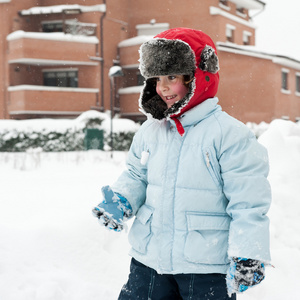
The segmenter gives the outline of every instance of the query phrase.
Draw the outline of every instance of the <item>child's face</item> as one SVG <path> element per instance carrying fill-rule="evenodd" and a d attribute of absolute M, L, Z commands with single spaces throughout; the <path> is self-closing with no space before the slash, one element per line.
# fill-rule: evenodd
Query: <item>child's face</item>
<path fill-rule="evenodd" d="M 189 88 L 184 85 L 183 75 L 169 75 L 167 76 L 162 76 L 156 77 L 156 91 L 157 93 L 167 105 L 168 109 L 169 108 L 175 103 L 182 99 L 187 93 Z"/>

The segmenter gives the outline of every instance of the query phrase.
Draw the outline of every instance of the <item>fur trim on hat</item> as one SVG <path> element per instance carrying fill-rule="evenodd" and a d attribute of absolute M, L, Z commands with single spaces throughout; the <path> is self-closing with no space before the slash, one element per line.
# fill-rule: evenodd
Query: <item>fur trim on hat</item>
<path fill-rule="evenodd" d="M 202 51 L 201 54 L 201 61 L 199 65 L 199 67 L 202 71 L 206 71 L 215 74 L 219 71 L 219 61 L 214 49 L 210 46 L 206 45 Z"/>
<path fill-rule="evenodd" d="M 146 79 L 157 76 L 163 76 L 175 74 L 180 75 L 189 75 L 193 76 L 196 66 L 195 67 L 196 62 L 194 53 L 188 43 L 178 40 L 158 39 L 154 39 L 142 44 L 140 51 L 140 69 L 141 73 Z"/>
<path fill-rule="evenodd" d="M 175 103 L 168 109 L 167 105 L 156 92 L 156 84 L 154 80 L 150 78 L 146 80 L 144 88 L 139 100 L 141 107 L 144 113 L 149 114 L 154 118 L 160 120 L 167 118 L 176 113 L 179 113 L 182 107 L 183 107 L 187 104 L 193 93 L 194 87 L 195 87 L 193 82 L 190 83 L 189 90 L 188 92 L 182 99 Z"/>

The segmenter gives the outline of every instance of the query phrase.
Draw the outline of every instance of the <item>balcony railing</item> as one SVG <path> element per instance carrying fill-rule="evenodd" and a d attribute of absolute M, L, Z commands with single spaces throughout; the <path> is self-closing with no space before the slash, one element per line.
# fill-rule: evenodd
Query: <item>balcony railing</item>
<path fill-rule="evenodd" d="M 92 36 L 96 36 L 96 33 L 97 25 L 92 23 L 85 23 L 79 22 L 76 20 L 66 20 L 65 23 L 65 28 L 64 32 L 67 33 L 74 35 Z"/>

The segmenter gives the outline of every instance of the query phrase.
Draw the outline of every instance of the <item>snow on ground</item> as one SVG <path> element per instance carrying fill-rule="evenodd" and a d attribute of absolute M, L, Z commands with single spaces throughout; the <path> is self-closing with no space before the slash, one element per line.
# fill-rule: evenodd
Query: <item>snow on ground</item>
<path fill-rule="evenodd" d="M 109 153 L 100 151 L 61 153 L 43 153 L 31 151 L 27 153 L 0 153 L 0 179 L 2 183 L 0 195 L 0 300 L 7 300 L 112 300 L 116 299 L 123 284 L 127 280 L 130 258 L 127 254 L 129 249 L 126 232 L 116 233 L 102 228 L 91 214 L 91 210 L 101 199 L 100 186 L 112 183 L 125 167 L 126 152 L 115 152 L 112 160 Z M 300 188 L 299 182 L 300 174 L 300 126 L 288 121 L 276 120 L 269 125 L 267 130 L 260 136 L 259 141 L 267 147 L 269 151 L 271 169 L 269 177 L 273 192 L 273 202 L 269 215 L 271 222 L 271 248 L 274 268 L 267 268 L 267 277 L 261 285 L 238 297 L 239 300 L 277 300 L 285 299 L 294 300 L 299 299 L 298 283 L 300 278 L 299 272 L 300 268 L 300 206 L 299 202 Z"/>

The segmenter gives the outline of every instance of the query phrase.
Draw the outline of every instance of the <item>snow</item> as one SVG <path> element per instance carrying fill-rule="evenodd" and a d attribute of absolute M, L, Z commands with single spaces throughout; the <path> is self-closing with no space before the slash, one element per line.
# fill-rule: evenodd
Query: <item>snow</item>
<path fill-rule="evenodd" d="M 112 66 L 109 70 L 108 76 L 111 77 L 121 76 L 122 72 L 122 68 L 119 66 Z"/>
<path fill-rule="evenodd" d="M 104 4 L 94 5 L 90 6 L 86 6 L 74 4 L 75 5 L 61 5 L 45 6 L 41 6 L 33 7 L 29 9 L 21 11 L 21 15 L 31 15 L 46 14 L 63 13 L 64 11 L 71 10 L 79 10 L 82 12 L 105 12 L 106 10 L 106 5 Z"/>
<path fill-rule="evenodd" d="M 140 125 L 139 125 L 133 121 L 128 119 L 115 119 L 117 120 L 113 120 L 113 131 L 116 132 L 136 132 L 138 129 Z M 107 120 L 104 120 L 102 124 L 101 124 L 103 129 L 107 132 L 111 131 L 110 130 L 110 119 L 105 119 Z"/>
<path fill-rule="evenodd" d="M 91 213 L 92 208 L 101 201 L 101 187 L 113 183 L 125 167 L 126 152 L 115 152 L 112 160 L 110 153 L 96 150 L 83 152 L 46 153 L 35 151 L 24 153 L 0 153 L 0 179 L 2 183 L 0 194 L 0 300 L 64 300 L 101 299 L 116 300 L 122 285 L 126 282 L 129 270 L 130 258 L 127 254 L 130 248 L 127 239 L 128 232 L 117 233 L 101 227 Z M 273 193 L 273 201 L 269 214 L 271 222 L 271 243 L 272 263 L 276 268 L 268 267 L 266 271 L 266 278 L 259 286 L 250 289 L 244 294 L 239 296 L 238 300 L 279 300 L 284 299 L 295 300 L 299 299 L 298 289 L 300 262 L 300 205 L 299 201 L 300 187 L 299 183 L 300 173 L 300 125 L 288 121 L 276 120 L 261 129 L 255 128 L 262 133 L 258 141 L 268 148 L 270 159 L 270 181 Z"/>
<path fill-rule="evenodd" d="M 99 92 L 99 89 L 95 88 L 82 88 L 62 87 L 50 86 L 34 85 L 19 85 L 15 86 L 10 86 L 8 87 L 8 91 L 12 91 L 29 90 L 34 90 L 45 91 L 49 90 L 51 91 L 70 92 L 78 92 L 95 93 Z"/>
<path fill-rule="evenodd" d="M 64 32 L 52 32 L 48 33 L 42 32 L 26 32 L 22 30 L 18 30 L 8 35 L 6 39 L 9 41 L 24 38 L 39 39 L 52 40 L 70 42 L 89 43 L 94 44 L 98 44 L 99 42 L 98 38 L 94 36 L 75 35 L 63 33 Z"/>
<path fill-rule="evenodd" d="M 141 93 L 144 87 L 143 85 L 141 86 L 135 86 L 123 88 L 119 89 L 118 92 L 120 94 L 126 94 Z"/>
<path fill-rule="evenodd" d="M 110 132 L 110 112 L 108 111 L 104 113 L 94 110 L 90 110 L 81 114 L 75 119 L 53 119 L 49 118 L 39 119 L 17 120 L 0 120 L 0 133 L 4 131 L 10 131 L 35 132 L 49 132 L 53 131 L 60 132 L 64 132 L 68 129 L 80 129 L 85 128 L 86 122 L 91 119 L 102 119 L 101 127 L 105 132 Z M 136 132 L 140 125 L 129 119 L 118 119 L 117 117 L 113 119 L 113 129 L 114 133 L 125 132 Z"/>
<path fill-rule="evenodd" d="M 141 35 L 121 41 L 118 45 L 118 47 L 126 47 L 139 45 L 139 46 L 143 43 L 149 41 L 147 40 L 151 40 L 154 36 L 155 35 Z"/>

